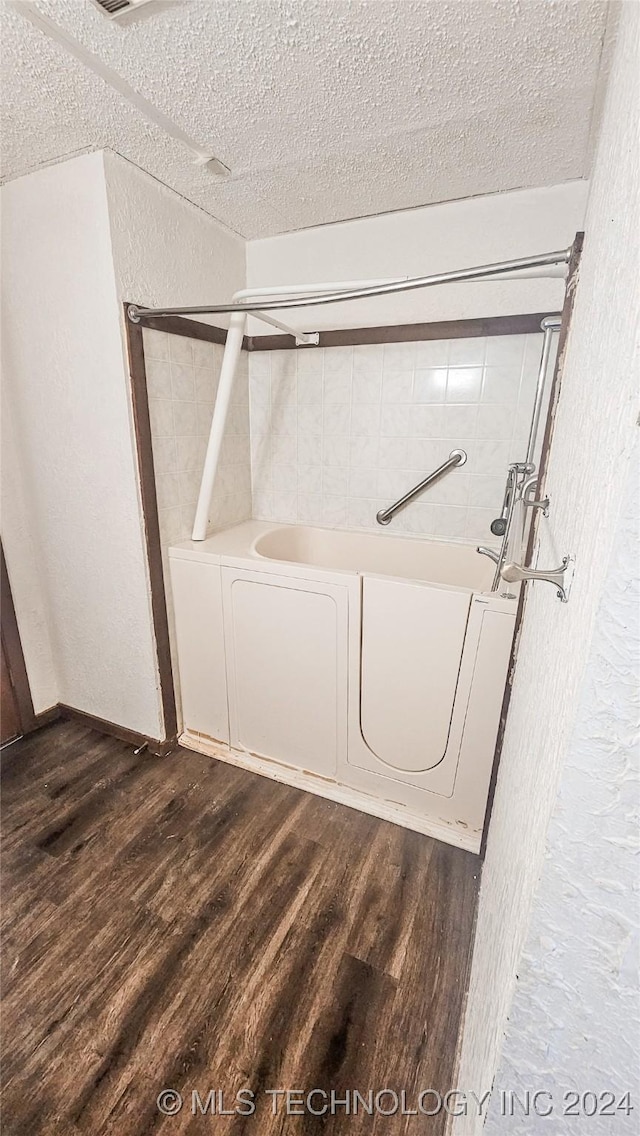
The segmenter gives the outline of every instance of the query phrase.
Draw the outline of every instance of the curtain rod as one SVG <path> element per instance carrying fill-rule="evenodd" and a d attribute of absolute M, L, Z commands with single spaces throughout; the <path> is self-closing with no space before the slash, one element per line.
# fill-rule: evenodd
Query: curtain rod
<path fill-rule="evenodd" d="M 128 306 L 128 317 L 134 323 L 139 323 L 142 317 L 159 317 L 229 313 L 253 313 L 270 310 L 311 307 L 323 304 L 336 303 L 401 292 L 439 284 L 469 281 L 498 275 L 522 269 L 569 263 L 571 248 L 533 257 L 518 259 L 428 276 L 400 279 L 389 283 L 372 285 L 349 290 L 282 299 L 192 307 L 184 307 L 160 309 L 142 308 L 134 304 Z M 313 285 L 309 285 L 309 292 L 313 293 Z M 287 293 L 284 285 L 282 293 Z"/>

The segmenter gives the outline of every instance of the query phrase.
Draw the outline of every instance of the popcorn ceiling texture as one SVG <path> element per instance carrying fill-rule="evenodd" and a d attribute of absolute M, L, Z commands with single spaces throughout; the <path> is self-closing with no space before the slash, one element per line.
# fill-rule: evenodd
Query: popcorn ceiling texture
<path fill-rule="evenodd" d="M 637 218 L 633 206 L 640 193 L 640 168 L 637 163 L 639 6 L 623 4 L 587 213 L 585 246 L 579 274 L 545 489 L 552 500 L 549 521 L 540 524 L 539 554 L 532 561 L 542 567 L 556 565 L 564 553 L 576 556 L 576 570 L 569 602 L 563 606 L 546 583 L 529 585 L 484 866 L 458 1083 L 465 1088 L 490 1089 L 496 1072 L 517 974 L 522 966 L 527 988 L 515 1004 L 506 1059 L 518 1061 L 521 1080 L 545 1077 L 550 1057 L 540 1050 L 539 1018 L 550 1022 L 549 1046 L 565 1044 L 568 1051 L 559 1072 L 585 1080 L 591 1071 L 600 1086 L 607 1072 L 617 1088 L 619 1071 L 626 1077 L 633 1023 L 623 1019 L 627 1004 L 626 926 L 618 912 L 631 916 L 631 902 L 619 909 L 616 889 L 624 882 L 628 863 L 624 854 L 637 833 L 625 783 L 617 780 L 621 758 L 614 742 L 606 769 L 600 741 L 583 746 L 585 681 L 608 675 L 610 684 L 593 692 L 599 716 L 590 721 L 615 729 L 611 706 L 626 714 L 627 664 L 619 626 L 613 627 L 605 661 L 601 638 L 593 639 L 594 620 L 602 602 L 619 622 L 626 617 L 627 599 L 607 596 L 605 589 L 637 426 L 638 315 L 636 298 L 639 252 Z M 579 997 L 566 992 L 580 975 L 592 976 L 609 1003 L 594 1002 L 587 987 Z M 454 1121 L 455 1136 L 480 1133 L 482 1123 L 469 1115 Z M 609 807 L 603 816 L 593 804 L 599 777 Z M 579 1047 L 574 1049 L 587 1010 L 592 1009 L 591 1028 Z M 554 858 L 537 896 L 546 847 Z M 554 884 L 566 877 L 572 886 L 567 895 L 554 893 Z M 559 806 L 556 801 L 562 768 L 569 761 Z M 536 929 L 552 923 L 552 934 L 536 940 Z M 583 837 L 593 845 L 583 860 L 578 845 Z M 567 918 L 582 930 L 567 940 Z M 536 981 L 542 970 L 554 976 L 550 984 Z M 626 1130 L 623 1117 L 606 1131 Z M 532 938 L 528 938 L 532 903 L 535 911 Z M 624 653 L 614 667 L 610 664 L 618 647 Z M 590 1120 L 574 1131 L 595 1131 Z M 599 861 L 597 878 L 585 875 Z M 597 1045 L 593 1070 L 586 1068 Z M 614 573 L 619 580 L 620 562 L 614 560 Z"/>
<path fill-rule="evenodd" d="M 192 137 L 232 169 L 232 178 L 220 179 L 193 165 L 191 155 L 14 10 L 6 9 L 3 22 L 4 178 L 14 178 L 47 163 L 87 149 L 112 148 L 248 238 L 354 217 L 520 187 L 552 184 L 588 175 L 589 135 L 607 7 L 601 0 L 573 2 L 538 0 L 418 0 L 331 2 L 324 0 L 208 3 L 201 0 L 160 6 L 127 27 L 110 22 L 90 4 L 69 0 L 37 0 L 37 7 L 102 60 Z"/>
<path fill-rule="evenodd" d="M 637 538 L 639 526 L 636 453 L 596 623 L 575 729 L 547 839 L 544 868 L 536 897 L 527 941 L 518 969 L 518 980 L 495 1090 L 544 1089 L 559 1103 L 567 1090 L 616 1093 L 616 1102 L 629 1091 L 636 1108 L 627 1116 L 621 1109 L 586 1121 L 584 1116 L 562 1118 L 562 1133 L 571 1136 L 638 1132 L 640 1005 L 638 985 L 638 848 L 639 803 L 638 736 L 639 704 L 637 675 L 640 652 L 640 582 L 638 578 Z M 548 1118 L 516 1119 L 499 1115 L 495 1095 L 485 1132 L 520 1136 L 549 1132 Z"/>

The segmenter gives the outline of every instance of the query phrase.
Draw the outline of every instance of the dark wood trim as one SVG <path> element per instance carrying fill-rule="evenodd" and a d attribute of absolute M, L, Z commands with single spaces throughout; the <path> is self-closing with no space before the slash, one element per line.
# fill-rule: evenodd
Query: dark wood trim
<path fill-rule="evenodd" d="M 331 330 L 319 332 L 319 347 L 325 347 L 377 344 L 516 334 L 525 334 L 539 332 L 542 319 L 548 315 L 557 313 L 542 312 L 529 314 L 412 324 Z M 246 350 L 253 351 L 296 349 L 295 338 L 285 334 L 247 337 Z"/>
<path fill-rule="evenodd" d="M 40 729 L 45 727 L 60 719 L 62 717 L 59 703 L 46 710 L 35 715 L 35 729 Z"/>
<path fill-rule="evenodd" d="M 3 547 L 0 542 L 0 592 L 2 604 L 0 627 L 0 633 L 11 684 L 14 694 L 20 726 L 23 734 L 33 731 L 37 725 L 26 667 Z"/>
<path fill-rule="evenodd" d="M 133 324 L 125 312 L 125 318 L 128 327 L 144 327 L 186 337 L 198 339 L 223 345 L 226 343 L 227 333 L 226 329 L 221 328 L 183 317 L 177 316 L 158 317 L 148 316 L 141 316 L 139 324 Z"/>
<path fill-rule="evenodd" d="M 61 703 L 46 713 L 50 715 L 55 711 L 49 722 L 59 718 L 74 721 L 85 727 L 132 745 L 136 747 L 146 746 L 153 755 L 164 756 L 177 745 L 177 734 L 163 741 L 151 738 L 143 734 L 118 725 Z"/>
<path fill-rule="evenodd" d="M 331 347 L 406 342 L 516 334 L 539 333 L 542 318 L 560 313 L 540 312 L 536 313 L 413 324 L 404 324 L 320 331 L 318 347 Z M 128 327 L 145 327 L 174 334 L 221 344 L 226 344 L 227 330 L 183 317 L 142 317 L 136 326 L 125 316 Z M 288 335 L 243 336 L 243 349 L 249 352 L 296 349 L 295 337 Z"/>
<path fill-rule="evenodd" d="M 584 232 L 577 232 L 574 240 L 568 270 L 565 297 L 562 313 L 557 357 L 552 384 L 548 411 L 542 445 L 537 494 L 540 498 L 544 494 L 544 482 L 555 417 L 555 411 L 560 390 L 566 342 L 573 309 L 578 269 L 584 241 Z M 481 844 L 480 855 L 484 859 L 489 825 L 493 804 L 498 771 L 512 689 L 527 592 L 523 585 L 520 592 L 515 624 L 515 631 L 509 666 L 508 680 L 505 689 L 488 798 L 488 802 Z M 538 510 L 533 510 L 534 516 L 530 529 L 525 564 L 530 564 L 540 519 Z"/>
<path fill-rule="evenodd" d="M 173 750 L 178 744 L 177 734 L 163 741 L 156 739 L 77 709 L 66 704 L 58 703 L 46 710 L 34 715 L 32 728 L 29 733 L 45 728 L 60 720 L 72 720 L 83 726 L 136 747 L 146 746 L 151 753 L 157 756 L 164 756 Z"/>
<path fill-rule="evenodd" d="M 142 325 L 131 323 L 126 314 L 128 305 L 124 303 L 123 308 L 126 331 L 134 424 L 151 593 L 152 616 L 155 634 L 165 735 L 172 739 L 177 733 L 177 713 L 172 668 L 165 586 L 156 489 L 144 352 Z"/>

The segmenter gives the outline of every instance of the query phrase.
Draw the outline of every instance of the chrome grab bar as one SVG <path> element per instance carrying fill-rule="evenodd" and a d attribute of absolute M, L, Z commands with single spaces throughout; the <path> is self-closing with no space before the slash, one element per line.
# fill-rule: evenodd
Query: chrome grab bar
<path fill-rule="evenodd" d="M 446 473 L 449 469 L 465 464 L 468 455 L 463 449 L 454 449 L 450 454 L 448 459 L 440 466 L 398 500 L 386 509 L 379 511 L 376 516 L 377 522 L 382 525 L 389 524 L 395 513 L 407 505 L 416 496 Z"/>

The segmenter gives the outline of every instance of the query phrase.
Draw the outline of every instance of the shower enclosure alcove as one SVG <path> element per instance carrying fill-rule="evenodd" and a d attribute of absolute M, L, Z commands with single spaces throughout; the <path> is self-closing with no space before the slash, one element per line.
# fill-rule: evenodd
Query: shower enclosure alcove
<path fill-rule="evenodd" d="M 154 327 L 144 333 L 161 534 L 167 578 L 174 673 L 179 695 L 182 745 L 370 812 L 472 851 L 479 851 L 521 586 L 502 579 L 503 568 L 521 563 L 536 499 L 536 471 L 558 318 L 537 315 L 449 325 L 432 339 L 433 329 L 374 329 L 369 342 L 349 343 L 349 331 L 320 337 L 297 332 L 296 343 L 244 338 L 245 308 L 288 331 L 269 309 L 417 284 L 404 281 L 279 288 L 277 299 L 235 296 L 225 349 L 189 338 L 197 325 L 174 312 L 163 333 L 160 313 L 132 313 Z M 494 272 L 565 271 L 568 252 L 467 272 L 482 282 Z M 189 454 L 190 471 L 171 470 L 171 455 Z M 177 506 L 168 485 L 188 487 Z M 183 406 L 193 390 L 194 413 Z M 192 423 L 191 443 L 181 432 Z M 424 277 L 419 286 L 443 281 Z"/>

